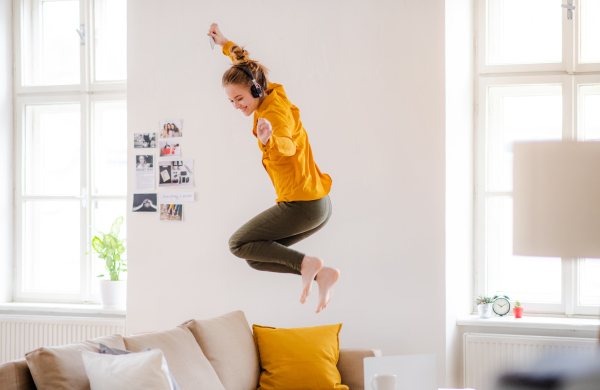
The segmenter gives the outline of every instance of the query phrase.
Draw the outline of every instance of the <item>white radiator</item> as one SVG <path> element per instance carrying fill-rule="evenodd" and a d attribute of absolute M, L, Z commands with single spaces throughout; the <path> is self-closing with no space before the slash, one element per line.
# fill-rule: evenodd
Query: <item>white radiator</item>
<path fill-rule="evenodd" d="M 0 364 L 13 360 L 23 358 L 25 353 L 43 346 L 57 346 L 117 333 L 125 336 L 125 320 L 108 318 L 89 318 L 33 316 L 21 315 L 0 315 Z"/>
<path fill-rule="evenodd" d="M 599 346 L 598 339 L 527 336 L 467 333 L 466 333 L 464 337 L 464 373 L 465 387 L 480 390 L 493 390 L 494 382 L 500 374 L 513 369 L 525 368 L 541 357 L 550 354 L 558 354 L 569 353 L 594 355 L 598 350 Z"/>

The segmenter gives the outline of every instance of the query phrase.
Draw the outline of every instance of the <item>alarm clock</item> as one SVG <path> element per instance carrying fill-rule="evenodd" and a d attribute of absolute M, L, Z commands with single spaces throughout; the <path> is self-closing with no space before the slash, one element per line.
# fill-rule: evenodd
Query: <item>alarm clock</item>
<path fill-rule="evenodd" d="M 495 313 L 499 316 L 503 316 L 509 313 L 511 308 L 511 303 L 510 305 L 509 297 L 505 295 L 497 295 L 493 297 L 493 306 L 492 306 L 494 313 Z"/>

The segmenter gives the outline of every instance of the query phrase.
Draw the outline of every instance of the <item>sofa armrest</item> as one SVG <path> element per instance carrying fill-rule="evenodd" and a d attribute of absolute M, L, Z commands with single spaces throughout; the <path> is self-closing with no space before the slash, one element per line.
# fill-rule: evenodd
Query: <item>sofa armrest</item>
<path fill-rule="evenodd" d="M 349 390 L 364 390 L 364 370 L 363 359 L 367 357 L 377 357 L 382 356 L 380 350 L 364 349 L 340 349 L 339 360 L 337 366 L 341 376 L 341 382 L 349 387 Z"/>
<path fill-rule="evenodd" d="M 4 390 L 37 390 L 25 359 L 18 359 L 20 360 L 10 361 L 0 365 L 0 387 Z"/>

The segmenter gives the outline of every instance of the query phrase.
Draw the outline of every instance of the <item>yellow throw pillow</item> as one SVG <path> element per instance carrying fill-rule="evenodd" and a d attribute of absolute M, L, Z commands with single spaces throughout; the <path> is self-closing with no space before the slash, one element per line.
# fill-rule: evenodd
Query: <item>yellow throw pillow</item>
<path fill-rule="evenodd" d="M 339 334 L 342 324 L 304 328 L 280 329 L 265 326 L 253 325 L 253 333 L 258 348 L 261 368 L 258 390 L 348 390 L 348 386 L 341 384 L 341 377 L 337 367 L 339 356 Z"/>

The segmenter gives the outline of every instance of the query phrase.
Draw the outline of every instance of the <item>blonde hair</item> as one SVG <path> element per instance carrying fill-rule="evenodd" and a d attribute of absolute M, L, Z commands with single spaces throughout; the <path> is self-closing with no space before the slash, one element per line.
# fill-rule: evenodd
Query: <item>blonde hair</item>
<path fill-rule="evenodd" d="M 262 90 L 266 92 L 268 85 L 267 75 L 269 71 L 265 66 L 254 60 L 250 60 L 249 53 L 245 49 L 234 44 L 230 47 L 229 51 L 233 60 L 233 65 L 241 65 L 245 66 L 249 69 L 257 83 L 261 86 Z M 242 69 L 232 67 L 224 73 L 222 80 L 222 86 L 224 87 L 230 84 L 236 84 L 248 89 L 253 85 L 252 81 Z"/>

